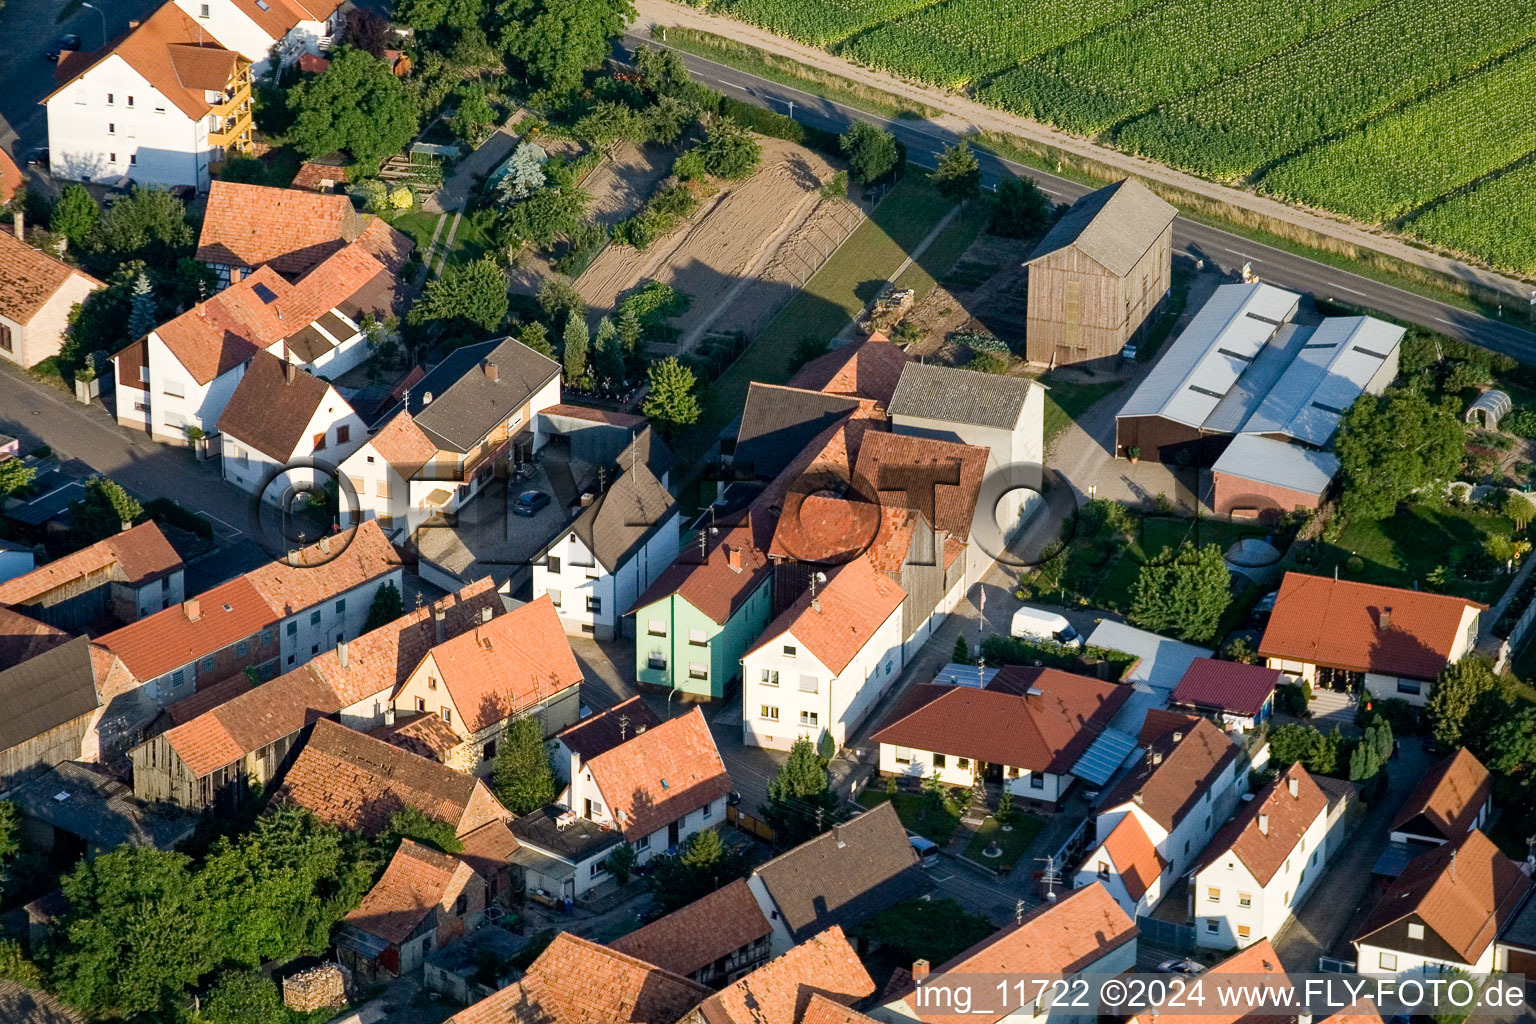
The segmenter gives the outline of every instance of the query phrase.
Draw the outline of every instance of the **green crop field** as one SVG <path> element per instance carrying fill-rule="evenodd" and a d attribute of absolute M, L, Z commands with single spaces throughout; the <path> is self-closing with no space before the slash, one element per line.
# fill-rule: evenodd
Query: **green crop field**
<path fill-rule="evenodd" d="M 1536 228 L 1528 160 L 1536 155 L 1536 55 L 1536 0 L 1134 0 L 702 0 L 728 14 L 912 80 L 968 92 L 980 100 L 1191 172 L 1404 230 L 1423 239 L 1505 268 L 1536 273 Z"/>

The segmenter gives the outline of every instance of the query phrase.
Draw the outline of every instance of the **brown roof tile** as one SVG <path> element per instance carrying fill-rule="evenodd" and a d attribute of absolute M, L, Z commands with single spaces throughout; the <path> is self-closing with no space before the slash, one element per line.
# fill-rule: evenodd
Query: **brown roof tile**
<path fill-rule="evenodd" d="M 5 232 L 0 232 L 0 314 L 21 324 L 28 324 L 46 304 L 72 276 L 78 276 L 101 288 L 101 282 L 48 255 Z"/>
<path fill-rule="evenodd" d="M 732 785 L 701 710 L 696 707 L 689 713 L 662 723 L 589 760 L 586 766 L 626 839 L 635 841 L 730 793 Z"/>
<path fill-rule="evenodd" d="M 296 275 L 306 272 L 362 234 L 366 226 L 365 217 L 356 211 L 350 197 L 216 180 L 210 186 L 197 252 L 200 261 L 253 268 L 268 265 L 281 274 Z"/>
<path fill-rule="evenodd" d="M 700 984 L 565 931 L 561 932 L 532 964 L 522 979 L 492 996 L 454 1014 L 447 1024 L 616 1024 L 674 1024 L 710 992 Z"/>
<path fill-rule="evenodd" d="M 399 720 L 392 726 L 387 725 L 373 730 L 368 734 L 416 754 L 443 763 L 447 763 L 449 753 L 464 742 L 438 714 L 420 714 L 407 719 Z"/>
<path fill-rule="evenodd" d="M 874 1024 L 873 1019 L 845 1005 L 818 992 L 813 992 L 800 1019 L 799 1024 Z"/>
<path fill-rule="evenodd" d="M 402 410 L 393 417 L 375 434 L 369 439 L 369 445 L 406 480 L 410 480 L 423 466 L 434 458 L 438 450 L 435 445 L 417 425 L 407 411 Z"/>
<path fill-rule="evenodd" d="M 0 149 L 0 205 L 9 204 L 19 189 L 23 187 L 25 183 L 24 175 L 16 163 L 4 149 Z"/>
<path fill-rule="evenodd" d="M 474 733 L 556 694 L 580 684 L 583 675 L 550 598 L 546 595 L 433 648 L 430 655 L 467 728 Z"/>
<path fill-rule="evenodd" d="M 1487 607 L 1458 597 L 1286 572 L 1259 648 L 1259 654 L 1326 666 L 1403 676 L 1418 679 L 1433 679 L 1444 667 L 1459 636 L 1462 616 L 1468 607 L 1482 609 Z"/>
<path fill-rule="evenodd" d="M 508 867 L 512 855 L 519 848 L 519 844 L 505 821 L 498 819 L 486 823 L 466 833 L 460 838 L 463 847 L 458 856 L 482 877 L 488 879 L 495 873 Z"/>
<path fill-rule="evenodd" d="M 271 562 L 246 574 L 246 578 L 280 615 L 292 614 L 330 599 L 397 570 L 402 564 L 400 557 L 375 521 L 369 520 L 356 527 L 333 534 L 310 546 L 296 551 L 285 560 Z"/>
<path fill-rule="evenodd" d="M 66 632 L 7 608 L 0 607 L 0 669 L 9 668 L 69 641 L 72 637 Z"/>
<path fill-rule="evenodd" d="M 967 540 L 988 456 L 988 449 L 918 436 L 885 432 L 871 432 L 861 441 L 855 473 L 855 487 L 866 500 L 917 511 L 933 528 Z"/>
<path fill-rule="evenodd" d="M 853 559 L 874 545 L 882 525 L 881 506 L 871 501 L 840 497 L 824 492 L 804 494 L 795 488 L 784 496 L 769 553 L 775 557 L 805 562 L 839 564 Z"/>
<path fill-rule="evenodd" d="M 1202 870 L 1229 855 L 1235 855 L 1259 883 L 1266 886 L 1293 852 L 1310 826 L 1327 810 L 1328 797 L 1300 763 L 1291 766 L 1242 807 L 1237 815 L 1217 832 L 1210 842 L 1197 870 Z M 1289 790 L 1293 781 L 1297 789 L 1294 797 Z M 1260 827 L 1260 816 L 1265 818 L 1266 830 Z"/>
<path fill-rule="evenodd" d="M 1216 708 L 1235 715 L 1257 716 L 1281 679 L 1279 670 L 1257 665 L 1200 657 L 1194 659 L 1176 687 L 1171 698 L 1173 702 L 1200 708 Z"/>
<path fill-rule="evenodd" d="M 274 799 L 308 808 L 325 823 L 374 835 L 385 827 L 394 812 L 408 806 L 455 827 L 457 833 L 464 834 L 507 813 L 480 780 L 322 718 L 316 722 L 306 744 L 289 769 Z"/>
<path fill-rule="evenodd" d="M 22 605 L 61 586 L 81 579 L 90 574 L 119 568 L 123 582 L 139 585 L 169 573 L 182 566 L 182 560 L 154 522 L 146 522 L 46 564 L 32 571 L 0 584 L 0 605 Z"/>
<path fill-rule="evenodd" d="M 895 345 L 881 332 L 876 332 L 867 338 L 835 349 L 805 364 L 788 383 L 792 387 L 870 399 L 884 405 L 889 403 L 896 389 L 903 368 L 910 358 L 902 349 Z"/>
<path fill-rule="evenodd" d="M 813 996 L 818 994 L 848 1006 L 873 995 L 877 988 L 839 926 L 833 926 L 796 946 L 702 1002 L 687 1019 L 692 1024 L 701 1019 L 706 1024 L 801 1024 Z"/>
<path fill-rule="evenodd" d="M 841 672 L 889 617 L 899 609 L 906 595 L 897 583 L 874 568 L 867 554 L 827 570 L 828 582 L 820 587 L 814 598 L 808 590 L 771 622 L 758 641 L 748 650 L 748 654 L 777 641 L 780 636 L 789 633 L 835 675 Z"/>
<path fill-rule="evenodd" d="M 688 976 L 735 951 L 769 935 L 772 930 L 745 881 L 738 879 L 722 888 L 611 943 L 612 948 L 681 975 Z"/>
<path fill-rule="evenodd" d="M 1490 773 L 1471 752 L 1463 748 L 1433 765 L 1416 786 L 1389 831 L 1398 831 L 1422 815 L 1424 825 L 1431 826 L 1444 840 L 1456 839 L 1476 825 L 1479 813 L 1491 796 L 1492 783 Z"/>
<path fill-rule="evenodd" d="M 194 778 L 201 778 L 302 729 L 320 717 L 338 712 L 341 706 L 333 690 L 306 664 L 259 686 L 252 687 L 186 723 L 171 728 L 164 737 Z"/>
<path fill-rule="evenodd" d="M 929 683 L 916 686 L 872 737 L 876 742 L 959 756 L 1036 771 L 1065 774 L 1096 739 L 1130 695 L 1131 688 L 1053 669 L 1012 666 L 1002 669 L 985 690 Z"/>
<path fill-rule="evenodd" d="M 557 733 L 554 738 L 585 761 L 616 747 L 644 730 L 660 725 L 661 721 L 639 695 L 597 712 Z"/>
<path fill-rule="evenodd" d="M 558 404 L 542 410 L 542 414 L 580 419 L 592 422 L 635 429 L 643 426 L 648 422 L 646 417 L 622 412 L 592 408 L 570 404 Z"/>
<path fill-rule="evenodd" d="M 1276 990 L 1283 990 L 1291 984 L 1278 955 L 1268 939 L 1261 938 L 1221 962 L 1202 975 L 1208 988 L 1243 986 L 1252 986 L 1261 978 Z M 1126 1024 L 1295 1024 L 1295 1015 L 1279 1015 L 1249 1008 L 1220 1009 L 1208 1005 L 1195 1012 L 1180 1012 L 1178 1008 L 1161 1007 L 1154 1013 L 1132 1017 Z"/>
<path fill-rule="evenodd" d="M 119 656 L 137 679 L 148 681 L 256 634 L 280 621 L 281 615 L 271 607 L 248 577 L 238 577 L 205 592 L 179 606 L 168 608 L 101 637 L 98 642 Z M 197 618 L 190 617 L 195 606 Z"/>
<path fill-rule="evenodd" d="M 631 611 L 637 611 L 674 593 L 722 626 L 773 572 L 765 553 L 773 534 L 773 524 L 767 510 L 755 506 L 720 523 L 720 532 L 711 538 L 706 559 L 699 559 L 697 546 L 685 547 L 676 559 L 636 601 Z"/>
<path fill-rule="evenodd" d="M 1207 720 L 1176 715 L 1163 719 L 1149 713 L 1140 744 L 1148 749 L 1147 755 L 1099 804 L 1104 810 L 1135 800 L 1156 821 L 1169 831 L 1194 807 L 1236 757 L 1236 747 L 1222 731 Z M 1148 725 L 1170 721 L 1176 724 L 1177 728 L 1159 733 L 1150 733 Z"/>
<path fill-rule="evenodd" d="M 281 463 L 286 463 L 297 454 L 308 455 L 300 446 L 308 442 L 306 431 L 314 414 L 331 395 L 331 385 L 297 367 L 263 351 L 255 354 L 218 420 L 216 429 Z M 333 402 L 341 408 L 350 411 L 344 399 L 334 395 Z"/>
<path fill-rule="evenodd" d="M 1116 871 L 1132 900 L 1139 901 L 1153 882 L 1159 878 L 1166 866 L 1166 862 L 1158 852 L 1135 815 L 1126 813 L 1100 846 L 1100 850 L 1108 854 Z M 1090 856 L 1088 861 L 1092 862 L 1097 858 Z"/>
<path fill-rule="evenodd" d="M 1459 955 L 1462 963 L 1475 965 L 1504 922 L 1514 914 L 1531 885 L 1531 880 L 1480 831 L 1475 829 L 1410 861 L 1400 876 L 1392 882 L 1355 936 L 1355 942 L 1369 942 L 1372 935 L 1411 915 L 1415 917 Z"/>
<path fill-rule="evenodd" d="M 193 695 L 166 706 L 165 713 L 172 725 L 182 725 L 199 717 L 251 689 L 252 685 L 248 677 L 240 673 L 200 688 Z"/>
<path fill-rule="evenodd" d="M 402 840 L 380 879 L 364 897 L 359 906 L 345 916 L 344 923 L 395 945 L 404 942 L 437 906 L 454 900 L 472 871 L 459 859 L 407 838 Z"/>

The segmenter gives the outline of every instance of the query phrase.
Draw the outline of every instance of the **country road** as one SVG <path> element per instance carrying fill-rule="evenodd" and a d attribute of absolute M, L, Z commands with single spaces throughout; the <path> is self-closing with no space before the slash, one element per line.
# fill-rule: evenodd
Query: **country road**
<path fill-rule="evenodd" d="M 1282 250 L 1180 216 L 1174 223 L 1174 251 L 1236 273 L 1247 262 L 1262 280 L 1412 322 L 1452 338 L 1469 341 L 1528 363 L 1536 363 L 1536 334 L 1531 331 Z M 907 147 L 909 160 L 919 167 L 932 168 L 941 149 L 961 139 L 961 133 L 932 123 L 888 119 L 679 50 L 684 62 L 699 81 L 734 98 L 782 113 L 792 110 L 796 120 L 813 127 L 840 132 L 855 118 L 878 123 L 890 130 Z M 1005 177 L 1030 177 L 1053 201 L 1070 204 L 1093 187 L 986 153 L 978 152 L 985 188 Z M 641 44 L 661 45 L 647 36 L 631 32 L 623 40 L 625 59 Z M 1509 309 L 1510 320 L 1527 320 L 1536 307 Z"/>

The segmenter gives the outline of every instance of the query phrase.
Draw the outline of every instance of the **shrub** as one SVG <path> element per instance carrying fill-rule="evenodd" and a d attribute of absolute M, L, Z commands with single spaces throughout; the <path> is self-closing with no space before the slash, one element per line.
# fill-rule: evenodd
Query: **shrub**
<path fill-rule="evenodd" d="M 979 352 L 967 363 L 965 368 L 972 371 L 993 374 L 1007 374 L 1010 364 L 1006 358 L 990 352 Z"/>
<path fill-rule="evenodd" d="M 214 530 L 210 521 L 204 517 L 185 508 L 170 498 L 153 498 L 144 503 L 142 521 L 147 519 L 174 527 L 210 540 L 214 538 Z"/>
<path fill-rule="evenodd" d="M 691 149 L 679 156 L 673 164 L 673 173 L 682 181 L 696 180 L 705 177 L 707 170 L 703 155 L 696 149 Z"/>

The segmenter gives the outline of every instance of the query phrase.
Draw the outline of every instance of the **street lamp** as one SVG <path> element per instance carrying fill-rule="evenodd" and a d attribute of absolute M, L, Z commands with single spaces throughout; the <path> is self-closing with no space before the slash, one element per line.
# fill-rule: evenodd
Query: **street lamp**
<path fill-rule="evenodd" d="M 102 49 L 106 48 L 108 39 L 107 32 L 107 25 L 104 13 L 101 9 L 88 2 L 81 1 L 80 7 L 95 11 L 101 19 L 102 31 Z"/>

